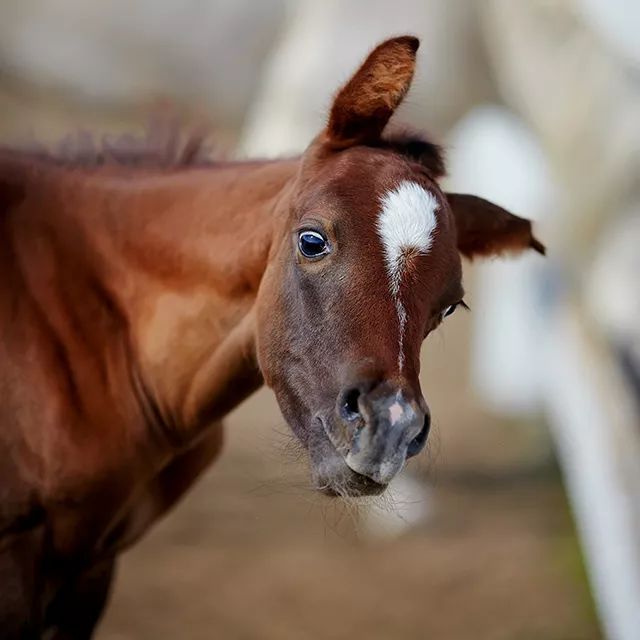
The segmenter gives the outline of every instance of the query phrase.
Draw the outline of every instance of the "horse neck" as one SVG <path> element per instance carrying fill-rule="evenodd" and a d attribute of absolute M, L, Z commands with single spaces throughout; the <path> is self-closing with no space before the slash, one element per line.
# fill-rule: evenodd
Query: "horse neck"
<path fill-rule="evenodd" d="M 106 205 L 99 234 L 93 220 L 92 236 L 100 262 L 101 278 L 126 320 L 131 356 L 143 397 L 141 401 L 153 406 L 149 414 L 157 416 L 178 442 L 189 441 L 205 425 L 225 414 L 263 383 L 255 359 L 253 307 L 272 242 L 282 228 L 288 192 L 298 165 L 292 161 L 240 163 L 126 180 L 114 177 L 93 178 L 86 183 L 86 197 L 103 199 Z"/>

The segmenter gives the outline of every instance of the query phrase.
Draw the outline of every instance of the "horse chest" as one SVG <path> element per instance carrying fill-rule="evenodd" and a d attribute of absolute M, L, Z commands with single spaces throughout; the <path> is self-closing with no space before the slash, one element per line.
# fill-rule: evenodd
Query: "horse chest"
<path fill-rule="evenodd" d="M 162 469 L 150 479 L 140 485 L 129 497 L 113 508 L 103 530 L 94 538 L 99 540 L 96 553 L 116 553 L 128 547 L 135 542 L 160 518 L 178 502 L 219 454 L 223 443 L 223 429 L 219 422 L 208 428 L 198 440 L 185 450 L 173 456 Z"/>

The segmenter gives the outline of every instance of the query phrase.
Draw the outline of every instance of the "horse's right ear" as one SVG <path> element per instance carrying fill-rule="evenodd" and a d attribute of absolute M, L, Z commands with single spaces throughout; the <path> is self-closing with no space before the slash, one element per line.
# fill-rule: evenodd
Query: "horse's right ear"
<path fill-rule="evenodd" d="M 326 142 L 335 148 L 344 148 L 352 145 L 377 141 L 390 118 L 408 91 L 413 77 L 419 40 L 412 36 L 402 36 L 383 42 L 374 49 L 354 75 L 338 93 L 333 102 L 326 131 Z"/>

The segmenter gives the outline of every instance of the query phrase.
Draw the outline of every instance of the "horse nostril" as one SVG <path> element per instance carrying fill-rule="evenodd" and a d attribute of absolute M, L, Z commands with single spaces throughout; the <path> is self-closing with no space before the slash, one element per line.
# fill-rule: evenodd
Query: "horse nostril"
<path fill-rule="evenodd" d="M 419 434 L 409 443 L 407 451 L 407 457 L 411 457 L 417 455 L 423 448 L 427 440 L 430 428 L 430 415 L 428 412 L 425 416 L 423 427 Z"/>
<path fill-rule="evenodd" d="M 358 400 L 361 394 L 360 390 L 354 388 L 345 392 L 343 395 L 340 411 L 342 416 L 345 420 L 351 421 L 360 418 L 360 412 L 358 404 Z"/>

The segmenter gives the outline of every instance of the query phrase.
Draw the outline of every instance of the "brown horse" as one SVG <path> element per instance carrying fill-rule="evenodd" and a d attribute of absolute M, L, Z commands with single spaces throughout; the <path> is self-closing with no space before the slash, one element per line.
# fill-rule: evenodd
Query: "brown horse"
<path fill-rule="evenodd" d="M 418 381 L 420 345 L 425 337 L 463 301 L 460 253 L 469 256 L 543 248 L 532 236 L 529 222 L 477 197 L 444 193 L 437 183 L 444 170 L 438 147 L 417 137 L 382 133 L 412 83 L 418 40 L 402 36 L 379 45 L 334 99 L 326 126 L 301 157 L 289 160 L 207 164 L 194 162 L 191 148 L 172 166 L 128 166 L 137 156 L 127 155 L 124 162 L 105 162 L 104 154 L 72 164 L 39 155 L 6 150 L 0 153 L 0 627 L 4 638 L 89 638 L 106 600 L 116 555 L 179 499 L 221 449 L 221 418 L 265 381 L 274 391 L 285 418 L 308 452 L 314 486 L 327 494 L 360 495 L 381 492 L 408 459 L 423 449 L 429 429 L 429 412 Z"/>

